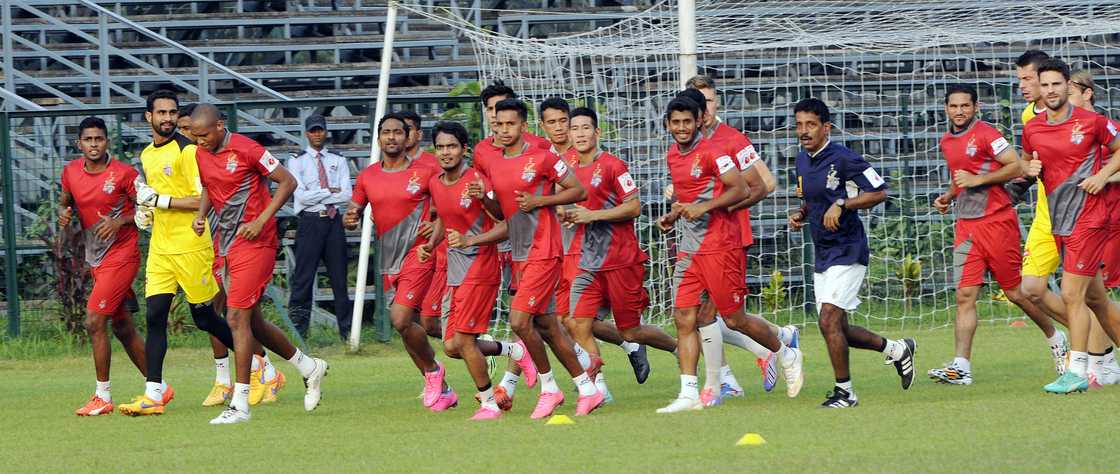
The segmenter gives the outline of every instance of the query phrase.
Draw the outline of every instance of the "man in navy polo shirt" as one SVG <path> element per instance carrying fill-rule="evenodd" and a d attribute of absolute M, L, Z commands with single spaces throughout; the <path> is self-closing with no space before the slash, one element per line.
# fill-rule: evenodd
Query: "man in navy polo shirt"
<path fill-rule="evenodd" d="M 916 347 L 913 339 L 890 340 L 861 327 L 848 325 L 847 313 L 856 309 L 860 302 L 858 294 L 866 273 L 870 250 L 857 210 L 871 208 L 886 200 L 888 185 L 863 157 L 840 144 L 828 141 L 831 128 L 829 108 L 820 99 L 808 98 L 795 105 L 796 129 L 802 150 L 796 158 L 797 193 L 803 200 L 803 206 L 789 217 L 790 228 L 797 230 L 809 223 L 815 251 L 815 272 L 813 277 L 816 305 L 819 315 L 819 327 L 827 345 L 836 380 L 835 388 L 821 406 L 827 408 L 842 408 L 858 405 L 858 400 L 852 388 L 849 371 L 849 347 L 884 352 L 887 364 L 893 363 L 902 381 L 902 389 L 909 389 L 913 379 L 913 356 Z"/>

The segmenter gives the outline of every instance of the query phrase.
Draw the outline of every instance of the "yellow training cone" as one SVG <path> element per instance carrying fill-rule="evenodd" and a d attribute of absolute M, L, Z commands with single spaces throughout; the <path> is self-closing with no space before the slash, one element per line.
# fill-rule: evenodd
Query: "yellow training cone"
<path fill-rule="evenodd" d="M 747 433 L 740 438 L 736 444 L 736 446 L 750 446 L 761 445 L 766 444 L 766 440 L 760 435 L 756 433 Z"/>
<path fill-rule="evenodd" d="M 565 415 L 553 415 L 546 423 L 546 425 L 571 425 L 575 423 L 571 418 Z"/>

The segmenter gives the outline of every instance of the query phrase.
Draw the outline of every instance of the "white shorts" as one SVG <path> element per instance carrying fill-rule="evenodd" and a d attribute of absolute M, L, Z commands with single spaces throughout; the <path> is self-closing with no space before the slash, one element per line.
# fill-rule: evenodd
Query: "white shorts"
<path fill-rule="evenodd" d="M 858 295 L 866 274 L 866 266 L 858 264 L 850 265 L 835 265 L 828 268 L 822 273 L 814 273 L 814 284 L 815 300 L 818 313 L 820 312 L 821 305 L 827 303 L 838 307 L 846 311 L 853 311 L 859 306 L 860 302 Z"/>

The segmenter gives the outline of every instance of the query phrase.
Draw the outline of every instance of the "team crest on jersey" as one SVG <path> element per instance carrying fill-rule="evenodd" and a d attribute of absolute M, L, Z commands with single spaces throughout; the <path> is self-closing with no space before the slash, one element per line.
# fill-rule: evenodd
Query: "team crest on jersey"
<path fill-rule="evenodd" d="M 690 174 L 694 179 L 700 177 L 702 171 L 699 156 L 694 161 L 694 162 L 691 168 Z"/>
<path fill-rule="evenodd" d="M 593 172 L 590 182 L 591 186 L 597 188 L 601 184 L 602 180 L 601 166 L 598 164 L 596 164 L 596 168 Z"/>
<path fill-rule="evenodd" d="M 421 187 L 420 182 L 420 178 L 417 172 L 413 171 L 412 176 L 411 176 L 405 189 L 407 192 L 414 195 L 420 191 Z"/>
<path fill-rule="evenodd" d="M 226 168 L 227 172 L 232 173 L 236 171 L 238 163 L 237 162 L 236 154 L 231 152 L 227 157 L 227 161 Z"/>
<path fill-rule="evenodd" d="M 461 193 L 459 203 L 462 208 L 469 208 L 472 200 L 467 187 L 464 187 Z"/>
<path fill-rule="evenodd" d="M 838 188 L 840 181 L 837 175 L 837 172 L 834 164 L 832 164 L 827 175 L 826 184 L 826 188 L 830 190 L 834 190 Z"/>
<path fill-rule="evenodd" d="M 531 156 L 528 161 L 525 165 L 523 169 L 522 180 L 526 182 L 532 182 L 536 175 L 535 164 L 534 160 Z"/>
<path fill-rule="evenodd" d="M 170 177 L 172 174 L 172 168 L 170 163 L 164 163 L 163 170 L 162 168 L 163 173 L 166 176 Z"/>
<path fill-rule="evenodd" d="M 978 150 L 977 143 L 976 145 L 975 137 L 971 137 L 967 143 L 965 151 L 966 155 L 970 157 L 974 157 Z"/>
<path fill-rule="evenodd" d="M 1073 126 L 1071 131 L 1070 142 L 1074 144 L 1081 144 L 1084 138 L 1084 133 L 1079 122 Z"/>
<path fill-rule="evenodd" d="M 103 184 L 102 189 L 105 194 L 112 194 L 115 189 L 115 172 L 110 171 L 109 175 L 106 179 Z"/>

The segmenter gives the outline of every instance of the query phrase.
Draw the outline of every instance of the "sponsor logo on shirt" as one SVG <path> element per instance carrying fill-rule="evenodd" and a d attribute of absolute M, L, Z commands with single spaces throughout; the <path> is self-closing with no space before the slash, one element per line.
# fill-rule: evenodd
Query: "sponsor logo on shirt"
<path fill-rule="evenodd" d="M 698 156 L 694 161 L 691 168 L 690 175 L 694 178 L 700 178 L 702 170 L 701 169 L 700 160 Z"/>
<path fill-rule="evenodd" d="M 1075 123 L 1071 131 L 1070 142 L 1074 144 L 1081 144 L 1084 138 L 1084 133 L 1079 122 Z"/>
<path fill-rule="evenodd" d="M 830 164 L 830 168 L 827 175 L 826 184 L 826 188 L 830 190 L 834 190 L 838 188 L 840 182 L 838 178 L 837 172 L 834 164 Z"/>
<path fill-rule="evenodd" d="M 461 193 L 459 203 L 462 208 L 469 208 L 471 203 L 471 199 L 468 188 L 464 187 Z"/>
<path fill-rule="evenodd" d="M 970 137 L 965 150 L 965 154 L 970 157 L 974 157 L 978 150 L 976 142 L 975 137 Z"/>
<path fill-rule="evenodd" d="M 593 172 L 590 182 L 591 186 L 597 188 L 602 182 L 602 177 L 601 166 L 598 164 L 596 164 L 596 167 Z"/>
<path fill-rule="evenodd" d="M 232 173 L 236 171 L 238 165 L 237 160 L 236 153 L 230 152 L 227 156 L 227 160 L 226 169 L 228 173 Z"/>
<path fill-rule="evenodd" d="M 114 171 L 110 171 L 108 176 L 103 183 L 102 189 L 105 194 L 112 194 L 115 189 L 115 181 L 116 179 Z"/>
<path fill-rule="evenodd" d="M 164 163 L 162 173 L 169 177 L 172 175 L 172 168 L 170 163 Z"/>
<path fill-rule="evenodd" d="M 534 160 L 531 156 L 528 161 L 525 165 L 523 169 L 522 180 L 526 182 L 531 182 L 535 179 L 536 173 Z"/>
<path fill-rule="evenodd" d="M 421 187 L 419 174 L 415 171 L 413 171 L 411 176 L 405 189 L 409 193 L 413 195 L 419 192 Z"/>

